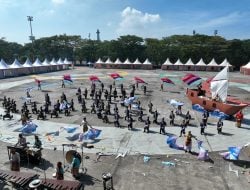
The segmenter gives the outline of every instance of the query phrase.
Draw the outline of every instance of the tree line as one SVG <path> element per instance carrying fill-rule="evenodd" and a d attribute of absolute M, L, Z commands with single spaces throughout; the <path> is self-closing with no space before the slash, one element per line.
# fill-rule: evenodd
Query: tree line
<path fill-rule="evenodd" d="M 173 64 L 179 58 L 184 64 L 190 57 L 195 64 L 202 58 L 206 64 L 214 57 L 217 63 L 221 63 L 226 58 L 237 70 L 242 65 L 246 64 L 250 59 L 250 40 L 238 40 L 240 39 L 227 40 L 220 36 L 210 36 L 198 34 L 192 35 L 174 35 L 160 39 L 150 38 L 145 38 L 133 35 L 120 36 L 117 40 L 104 41 L 100 41 L 88 39 L 82 39 L 81 36 L 75 35 L 68 35 L 64 34 L 38 39 L 32 43 L 28 43 L 23 45 L 0 39 L 0 58 L 3 58 L 6 62 L 11 63 L 13 62 L 14 58 L 18 58 L 21 62 L 25 61 L 28 56 L 33 62 L 36 57 L 42 60 L 47 57 L 50 61 L 53 58 L 68 58 L 69 60 L 78 61 L 95 62 L 98 58 L 102 58 L 104 61 L 108 58 L 114 61 L 118 58 L 122 61 L 129 58 L 131 62 L 135 61 L 137 57 L 142 62 L 147 58 L 151 61 L 154 66 L 159 68 L 165 61 L 168 57 Z"/>

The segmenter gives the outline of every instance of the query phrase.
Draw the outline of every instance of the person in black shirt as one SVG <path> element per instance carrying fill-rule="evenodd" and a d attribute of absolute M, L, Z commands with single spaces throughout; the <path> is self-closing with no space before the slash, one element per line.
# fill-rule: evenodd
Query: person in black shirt
<path fill-rule="evenodd" d="M 179 126 L 181 127 L 180 136 L 178 137 L 182 137 L 182 133 L 185 137 L 185 134 L 186 124 L 185 120 L 183 120 L 181 125 Z"/>
<path fill-rule="evenodd" d="M 144 132 L 145 132 L 149 133 L 149 129 L 150 125 L 151 121 L 150 123 L 149 116 L 145 122 Z"/>
<path fill-rule="evenodd" d="M 217 130 L 218 134 L 221 134 L 222 133 L 222 129 L 223 123 L 222 119 L 220 118 L 217 123 Z"/>
<path fill-rule="evenodd" d="M 131 114 L 130 113 L 128 120 L 129 124 L 128 122 L 128 130 L 132 130 L 133 126 L 133 119 Z"/>
<path fill-rule="evenodd" d="M 128 107 L 126 107 L 125 114 L 125 120 L 128 119 L 129 119 L 130 112 L 129 111 Z"/>
<path fill-rule="evenodd" d="M 174 126 L 175 113 L 174 115 L 173 111 L 172 110 L 169 117 L 170 119 L 170 125 Z"/>
<path fill-rule="evenodd" d="M 163 117 L 162 120 L 160 123 L 160 133 L 161 135 L 163 133 L 165 136 L 166 132 L 165 131 L 166 123 Z"/>

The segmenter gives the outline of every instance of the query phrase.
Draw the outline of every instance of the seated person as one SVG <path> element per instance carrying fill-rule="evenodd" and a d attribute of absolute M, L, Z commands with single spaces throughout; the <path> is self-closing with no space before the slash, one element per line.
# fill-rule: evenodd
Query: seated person
<path fill-rule="evenodd" d="M 46 114 L 45 116 L 44 111 L 41 105 L 39 112 L 38 110 L 38 114 L 37 119 L 38 121 L 41 117 L 43 120 L 46 119 Z"/>
<path fill-rule="evenodd" d="M 33 114 L 37 114 L 38 112 L 37 106 L 36 102 L 33 102 L 32 108 L 32 112 Z"/>
<path fill-rule="evenodd" d="M 54 108 L 51 112 L 51 119 L 52 117 L 53 116 L 58 117 L 58 113 L 56 109 Z"/>
<path fill-rule="evenodd" d="M 41 149 L 42 147 L 42 143 L 38 136 L 37 135 L 33 136 L 35 137 L 35 141 L 33 147 L 34 148 Z"/>
<path fill-rule="evenodd" d="M 10 114 L 10 109 L 9 108 L 5 110 L 6 114 L 4 115 L 3 116 L 3 121 L 5 118 L 9 118 L 10 121 L 13 117 L 14 116 Z"/>
<path fill-rule="evenodd" d="M 20 146 L 25 147 L 27 146 L 26 138 L 24 137 L 23 136 L 20 132 L 18 139 L 18 143 L 17 141 L 16 146 Z"/>

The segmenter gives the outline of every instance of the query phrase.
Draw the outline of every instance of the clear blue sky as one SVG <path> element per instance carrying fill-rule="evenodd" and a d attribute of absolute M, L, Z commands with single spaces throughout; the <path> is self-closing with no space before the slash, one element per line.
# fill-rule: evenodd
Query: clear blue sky
<path fill-rule="evenodd" d="M 201 34 L 212 35 L 214 30 L 217 29 L 219 34 L 228 39 L 250 39 L 250 0 L 0 0 L 0 38 L 5 37 L 7 41 L 12 41 L 20 43 L 27 43 L 30 32 L 27 16 L 30 15 L 34 17 L 33 26 L 33 32 L 36 38 L 51 36 L 57 34 L 80 35 L 84 38 L 88 38 L 88 34 L 91 33 L 91 38 L 96 40 L 96 29 L 101 30 L 101 40 L 117 39 L 120 35 L 133 34 L 143 37 L 151 37 L 160 38 L 175 34 L 192 34 L 193 30 Z"/>

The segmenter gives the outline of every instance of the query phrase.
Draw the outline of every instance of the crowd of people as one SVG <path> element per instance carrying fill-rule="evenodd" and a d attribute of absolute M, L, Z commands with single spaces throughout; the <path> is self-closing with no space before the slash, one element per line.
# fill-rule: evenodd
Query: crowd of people
<path fill-rule="evenodd" d="M 38 108 L 37 101 L 24 101 L 19 112 L 15 99 L 4 97 L 2 105 L 5 109 L 6 114 L 3 117 L 3 119 L 7 118 L 12 119 L 13 115 L 10 113 L 21 113 L 21 119 L 22 125 L 25 125 L 30 119 L 35 117 L 43 120 L 51 118 L 58 118 L 60 114 L 69 117 L 80 107 L 80 110 L 84 115 L 81 125 L 83 129 L 83 133 L 86 133 L 92 127 L 87 120 L 89 114 L 95 114 L 97 119 L 99 119 L 104 123 L 113 123 L 114 127 L 120 128 L 125 126 L 120 123 L 128 122 L 126 123 L 128 130 L 133 130 L 135 120 L 144 124 L 143 132 L 150 133 L 150 129 L 152 125 L 159 126 L 159 133 L 164 135 L 168 134 L 166 128 L 169 120 L 169 126 L 180 126 L 180 133 L 179 137 L 185 136 L 185 152 L 191 152 L 192 144 L 192 138 L 196 138 L 189 130 L 186 134 L 186 130 L 193 118 L 188 110 L 184 115 L 181 106 L 177 106 L 176 110 L 171 110 L 168 118 L 161 117 L 159 121 L 160 113 L 150 100 L 148 103 L 148 109 L 140 102 L 140 98 L 129 103 L 125 103 L 126 99 L 134 97 L 137 90 L 138 92 L 138 83 L 131 86 L 131 89 L 125 88 L 122 83 L 119 86 L 114 83 L 106 86 L 102 83 L 96 84 L 98 83 L 92 82 L 89 90 L 87 87 L 83 90 L 79 87 L 74 98 L 68 99 L 66 93 L 62 92 L 61 96 L 55 100 L 51 100 L 49 94 L 45 92 L 44 99 L 44 104 Z M 12 149 L 11 169 L 14 171 L 20 171 L 20 157 L 19 153 Z M 200 134 L 204 136 L 209 116 L 209 112 L 205 111 L 202 116 L 202 120 L 200 123 Z M 72 164 L 72 176 L 77 177 L 79 170 L 80 162 L 79 157 L 75 154 Z M 23 151 L 28 151 L 26 139 L 20 133 L 16 146 L 23 147 Z M 56 171 L 56 179 L 64 179 L 62 163 L 58 161 Z M 37 135 L 35 135 L 35 142 L 33 147 L 38 148 L 40 151 L 35 155 L 40 158 L 41 158 L 42 143 Z M 222 133 L 223 122 L 220 118 L 217 123 L 217 127 L 218 135 Z M 142 88 L 143 92 L 142 96 L 147 96 L 147 87 L 145 84 Z M 178 116 L 182 118 L 182 123 L 176 122 L 176 117 Z M 64 81 L 62 80 L 61 88 L 66 90 Z M 41 90 L 41 84 L 38 82 L 38 90 Z M 27 98 L 31 98 L 30 93 L 27 93 Z M 163 91 L 163 84 L 159 90 Z M 122 117 L 125 121 L 121 122 Z M 242 118 L 241 114 L 238 118 Z"/>

